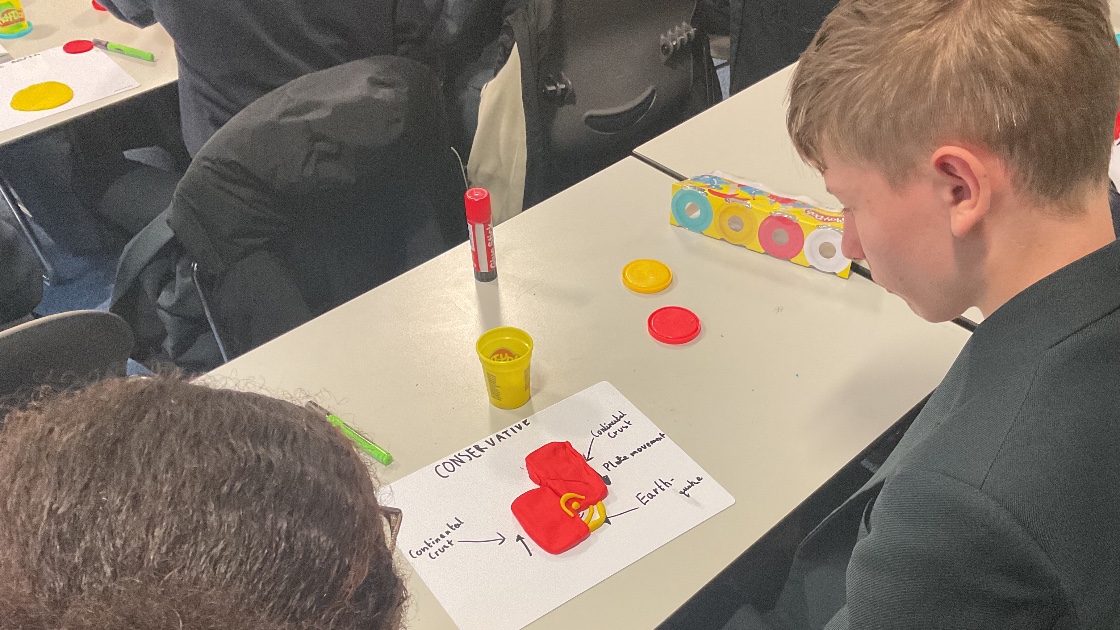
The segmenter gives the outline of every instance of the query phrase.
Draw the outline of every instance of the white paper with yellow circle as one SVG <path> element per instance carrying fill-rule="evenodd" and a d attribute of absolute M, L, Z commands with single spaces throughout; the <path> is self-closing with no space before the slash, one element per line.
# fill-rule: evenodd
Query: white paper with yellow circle
<path fill-rule="evenodd" d="M 103 51 L 95 49 L 79 54 L 68 54 L 58 47 L 0 64 L 0 131 L 10 129 L 61 112 L 90 103 L 139 86 L 137 82 Z M 61 83 L 73 90 L 74 95 L 70 100 L 54 108 L 36 111 L 16 111 L 11 105 L 13 97 L 16 93 L 30 86 L 51 81 Z"/>

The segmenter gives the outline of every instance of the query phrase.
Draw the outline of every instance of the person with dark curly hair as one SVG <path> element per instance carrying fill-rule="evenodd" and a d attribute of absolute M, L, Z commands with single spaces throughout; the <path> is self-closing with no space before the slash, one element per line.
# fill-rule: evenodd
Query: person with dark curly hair
<path fill-rule="evenodd" d="M 215 630 L 261 628 L 290 630 L 347 629 L 394 630 L 400 627 L 407 594 L 394 566 L 389 509 L 380 507 L 370 475 L 351 443 L 324 418 L 298 406 L 261 395 L 191 385 L 174 377 L 106 380 L 79 391 L 46 398 L 9 414 L 0 433 L 0 628 L 86 630 L 115 628 Z"/>

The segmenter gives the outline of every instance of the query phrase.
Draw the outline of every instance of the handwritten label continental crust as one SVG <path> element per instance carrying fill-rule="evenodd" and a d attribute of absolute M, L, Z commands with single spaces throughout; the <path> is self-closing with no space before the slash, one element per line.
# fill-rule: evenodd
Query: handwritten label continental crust
<path fill-rule="evenodd" d="M 626 414 L 620 410 L 617 414 L 613 414 L 610 422 L 600 423 L 599 427 L 592 429 L 591 433 L 593 437 L 605 436 L 612 439 L 617 437 L 633 425 L 630 420 L 625 420 Z"/>
<path fill-rule="evenodd" d="M 446 522 L 446 529 L 441 533 L 433 538 L 424 538 L 424 544 L 417 548 L 408 550 L 409 557 L 414 559 L 426 556 L 434 560 L 451 549 L 455 545 L 455 541 L 450 540 L 451 535 L 456 531 L 462 527 L 464 523 L 462 519 L 457 517 L 454 521 Z"/>
<path fill-rule="evenodd" d="M 445 479 L 469 462 L 479 459 L 484 455 L 486 451 L 497 446 L 502 442 L 512 438 L 516 434 L 526 429 L 530 424 L 530 418 L 526 418 L 520 422 L 487 438 L 481 443 L 477 443 L 461 451 L 434 465 L 433 470 L 438 477 Z"/>

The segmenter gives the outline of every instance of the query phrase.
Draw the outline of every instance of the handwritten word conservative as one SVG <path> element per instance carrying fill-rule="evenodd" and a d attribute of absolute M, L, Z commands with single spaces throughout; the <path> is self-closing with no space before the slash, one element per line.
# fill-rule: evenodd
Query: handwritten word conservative
<path fill-rule="evenodd" d="M 477 443 L 461 451 L 434 465 L 432 470 L 441 478 L 446 479 L 464 465 L 482 457 L 486 451 L 511 438 L 517 433 L 526 429 L 530 424 L 530 419 L 526 418 L 520 422 L 483 440 L 484 445 Z"/>

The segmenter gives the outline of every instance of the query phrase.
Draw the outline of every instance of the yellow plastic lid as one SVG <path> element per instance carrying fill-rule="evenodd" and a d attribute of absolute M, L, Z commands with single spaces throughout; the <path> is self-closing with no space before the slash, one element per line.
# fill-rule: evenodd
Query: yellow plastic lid
<path fill-rule="evenodd" d="M 633 291 L 646 294 L 656 293 L 668 288 L 672 281 L 672 273 L 668 266 L 659 261 L 650 259 L 640 259 L 627 263 L 622 272 L 622 279 L 624 284 Z"/>

